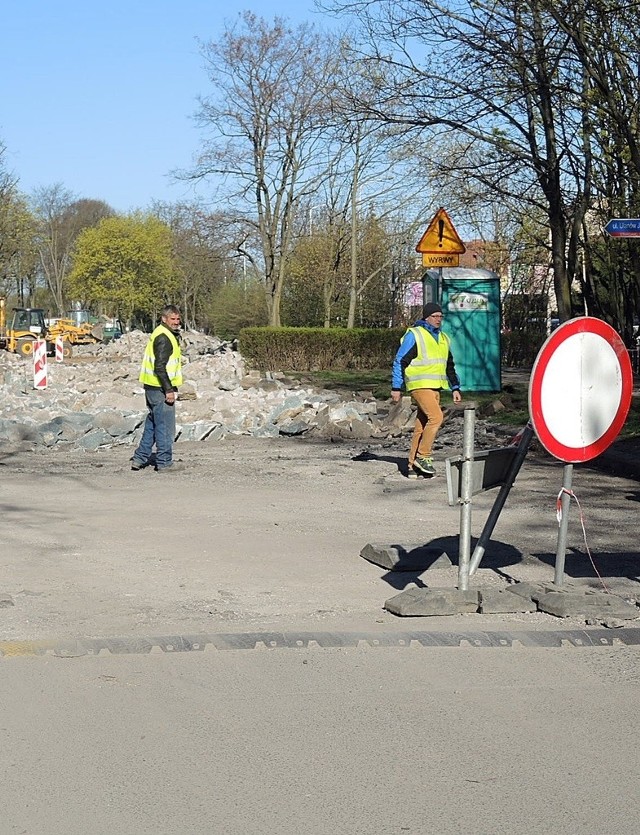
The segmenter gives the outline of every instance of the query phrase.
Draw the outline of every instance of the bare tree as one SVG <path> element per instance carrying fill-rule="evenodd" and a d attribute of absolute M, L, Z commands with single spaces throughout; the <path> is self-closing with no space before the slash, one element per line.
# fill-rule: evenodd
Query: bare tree
<path fill-rule="evenodd" d="M 604 0 L 554 3 L 547 1 L 548 13 L 573 46 L 583 73 L 582 135 L 585 166 L 588 170 L 591 189 L 589 209 L 581 229 L 584 260 L 583 293 L 591 310 L 609 320 L 623 332 L 628 343 L 633 343 L 633 328 L 640 304 L 640 250 L 636 240 L 612 240 L 602 237 L 602 229 L 611 217 L 640 217 L 640 62 L 638 58 L 638 41 L 640 37 L 640 20 L 637 3 L 629 7 L 612 5 Z"/>
<path fill-rule="evenodd" d="M 280 304 L 288 257 L 293 241 L 297 206 L 317 187 L 322 160 L 322 140 L 330 114 L 331 91 L 337 57 L 334 40 L 306 23 L 293 28 L 279 17 L 270 23 L 247 12 L 216 41 L 203 44 L 202 49 L 213 90 L 211 95 L 201 100 L 197 121 L 207 134 L 195 167 L 187 176 L 198 179 L 216 176 L 218 189 L 227 200 L 227 213 L 249 232 L 240 251 L 255 264 L 259 264 L 264 279 L 270 324 L 280 325 Z"/>
<path fill-rule="evenodd" d="M 169 226 L 173 234 L 174 265 L 179 277 L 183 321 L 190 327 L 206 326 L 204 311 L 208 308 L 211 296 L 225 282 L 228 266 L 233 260 L 233 242 L 226 237 L 226 227 L 220 213 L 209 213 L 199 205 L 155 203 L 152 212 Z"/>
<path fill-rule="evenodd" d="M 340 8 L 359 13 L 368 37 L 363 62 L 369 69 L 370 97 L 362 103 L 368 116 L 416 130 L 435 168 L 447 152 L 448 166 L 490 189 L 498 199 L 519 200 L 533 211 L 543 210 L 550 232 L 550 256 L 560 317 L 566 319 L 572 315 L 571 285 L 576 275 L 578 239 L 588 200 L 588 173 L 583 165 L 582 124 L 582 72 L 570 40 L 539 0 L 478 1 L 469 6 L 431 0 L 364 0 L 354 3 L 336 3 Z"/>
<path fill-rule="evenodd" d="M 331 268 L 324 271 L 325 328 L 329 326 L 332 305 L 337 301 L 336 290 L 342 283 L 337 280 L 347 266 L 348 271 L 346 324 L 349 329 L 355 326 L 357 308 L 371 283 L 382 273 L 389 279 L 398 244 L 408 240 L 427 221 L 433 201 L 430 189 L 425 188 L 423 173 L 417 170 L 403 142 L 403 137 L 385 126 L 361 117 L 351 106 L 357 99 L 358 78 L 353 65 L 346 61 L 343 70 L 351 67 L 351 77 L 340 82 L 336 89 L 335 120 L 328 146 L 331 158 L 326 177 L 314 197 L 320 218 L 324 223 L 322 231 L 333 243 L 331 250 Z M 383 235 L 387 247 L 377 250 L 382 260 L 371 269 L 370 248 L 362 232 L 363 219 L 368 222 L 373 215 L 388 229 L 393 228 L 395 233 Z"/>
<path fill-rule="evenodd" d="M 97 225 L 101 219 L 111 216 L 115 213 L 104 201 L 78 199 L 60 184 L 37 189 L 33 197 L 34 212 L 38 220 L 37 243 L 41 267 L 56 309 L 59 315 L 64 315 L 67 303 L 66 292 L 66 280 L 72 266 L 73 249 L 78 235 L 86 228 Z"/>

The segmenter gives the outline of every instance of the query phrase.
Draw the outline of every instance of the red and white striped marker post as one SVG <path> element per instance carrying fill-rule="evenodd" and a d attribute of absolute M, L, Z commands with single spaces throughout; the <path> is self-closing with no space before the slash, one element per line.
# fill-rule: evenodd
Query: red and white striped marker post
<path fill-rule="evenodd" d="M 39 339 L 34 342 L 33 359 L 34 383 L 33 381 L 34 389 L 46 389 L 48 381 L 47 378 L 47 364 L 46 341 Z"/>
<path fill-rule="evenodd" d="M 63 362 L 64 358 L 64 342 L 62 336 L 57 336 L 55 342 L 55 358 L 56 362 Z"/>

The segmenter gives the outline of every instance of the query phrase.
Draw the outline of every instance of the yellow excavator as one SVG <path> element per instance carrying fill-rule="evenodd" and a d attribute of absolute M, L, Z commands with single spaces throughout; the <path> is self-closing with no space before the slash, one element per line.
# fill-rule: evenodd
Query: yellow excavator
<path fill-rule="evenodd" d="M 98 324 L 92 326 L 89 322 L 79 323 L 70 318 L 59 318 L 49 325 L 47 330 L 48 338 L 54 340 L 61 335 L 64 341 L 72 345 L 79 345 L 94 344 L 103 341 L 102 334 L 102 326 Z"/>
<path fill-rule="evenodd" d="M 40 309 L 24 308 L 17 308 L 13 310 L 13 316 L 11 322 L 7 325 L 5 300 L 0 298 L 0 346 L 10 352 L 28 356 L 33 354 L 33 349 L 36 339 L 46 339 L 47 330 L 44 317 L 44 311 Z M 49 354 L 50 348 L 48 344 L 47 349 Z"/>
<path fill-rule="evenodd" d="M 69 357 L 72 353 L 72 345 L 87 344 L 102 342 L 102 337 L 98 328 L 94 328 L 88 323 L 76 324 L 70 319 L 59 319 L 53 324 L 47 327 L 43 308 L 14 308 L 11 323 L 7 326 L 5 300 L 0 297 L 0 348 L 26 356 L 32 356 L 36 339 L 45 339 L 47 343 L 47 353 L 52 356 L 55 354 L 55 340 L 62 336 L 64 356 Z"/>

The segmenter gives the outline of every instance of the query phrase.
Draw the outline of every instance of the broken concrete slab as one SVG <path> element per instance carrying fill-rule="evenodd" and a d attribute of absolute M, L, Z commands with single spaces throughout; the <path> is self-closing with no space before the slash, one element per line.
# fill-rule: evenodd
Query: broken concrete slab
<path fill-rule="evenodd" d="M 286 420 L 279 424 L 278 425 L 279 433 L 286 436 L 294 436 L 301 435 L 310 430 L 311 426 L 308 422 L 303 419 L 299 420 Z"/>
<path fill-rule="evenodd" d="M 101 428 L 96 429 L 92 429 L 77 442 L 79 447 L 86 449 L 88 451 L 94 451 L 103 446 L 110 446 L 113 442 L 113 437 L 105 430 Z"/>
<path fill-rule="evenodd" d="M 311 379 L 298 381 L 279 372 L 250 370 L 234 344 L 186 329 L 181 335 L 184 380 L 179 391 L 176 418 L 180 428 L 177 441 L 216 441 L 229 435 L 244 434 L 259 438 L 308 436 L 320 440 L 361 442 L 376 449 L 378 460 L 390 461 L 384 454 L 384 442 L 399 437 L 412 429 L 416 411 L 410 397 L 403 397 L 399 404 L 375 399 L 370 391 L 343 393 L 331 390 L 317 390 Z M 48 388 L 33 393 L 31 368 L 24 357 L 0 350 L 0 380 L 3 385 L 3 397 L 0 403 L 0 443 L 25 444 L 42 447 L 71 446 L 93 452 L 106 447 L 137 442 L 147 412 L 144 391 L 138 379 L 140 363 L 149 335 L 133 330 L 108 344 L 75 346 L 72 360 L 48 365 Z M 438 448 L 459 448 L 462 430 L 463 411 L 453 409 L 438 434 Z M 477 423 L 477 447 L 498 447 L 505 441 L 505 428 L 487 423 Z M 219 424 L 219 430 L 201 432 L 201 424 Z M 79 412 L 92 422 L 85 426 L 74 418 Z M 394 460 L 400 474 L 406 466 L 406 458 Z M 105 429 L 109 437 L 95 433 L 85 439 L 85 433 Z M 406 481 L 398 477 L 398 489 L 406 489 Z"/>
<path fill-rule="evenodd" d="M 480 589 L 480 601 L 479 612 L 483 614 L 516 613 L 524 613 L 537 611 L 537 604 L 531 599 L 518 595 L 509 593 L 510 589 Z"/>
<path fill-rule="evenodd" d="M 508 585 L 505 590 L 521 597 L 530 599 L 537 602 L 542 595 L 554 591 L 561 593 L 568 593 L 578 587 L 570 583 L 563 586 L 557 586 L 551 581 L 542 581 L 532 582 L 524 581 Z"/>
<path fill-rule="evenodd" d="M 360 554 L 363 558 L 387 570 L 402 571 L 422 571 L 431 568 L 448 568 L 453 565 L 446 552 L 427 546 L 421 546 L 407 547 L 399 545 L 385 545 L 369 543 L 363 547 Z"/>
<path fill-rule="evenodd" d="M 405 396 L 399 401 L 391 405 L 388 411 L 388 416 L 387 421 L 389 426 L 394 427 L 398 429 L 402 429 L 410 425 L 414 419 L 414 408 L 410 397 Z"/>
<path fill-rule="evenodd" d="M 612 618 L 630 620 L 640 617 L 640 610 L 637 606 L 626 603 L 623 599 L 614 595 L 591 590 L 583 592 L 567 592 L 551 591 L 539 597 L 537 604 L 540 611 L 560 617 L 568 617 L 577 616 L 581 617 Z"/>
<path fill-rule="evenodd" d="M 478 590 L 471 590 L 463 591 L 453 588 L 438 589 L 422 588 L 410 588 L 391 598 L 385 602 L 384 607 L 387 611 L 400 616 L 438 616 L 477 612 L 480 604 L 480 598 Z"/>

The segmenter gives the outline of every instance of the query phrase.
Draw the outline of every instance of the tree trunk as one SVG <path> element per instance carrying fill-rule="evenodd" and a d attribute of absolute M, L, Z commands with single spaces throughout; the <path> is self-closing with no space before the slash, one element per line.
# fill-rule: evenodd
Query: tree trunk
<path fill-rule="evenodd" d="M 360 148 L 359 141 L 359 130 L 355 140 L 355 148 L 354 169 L 351 194 L 351 276 L 350 285 L 349 306 L 347 328 L 352 329 L 355 324 L 355 317 L 357 298 L 357 246 L 358 224 L 357 212 L 358 206 L 358 181 L 359 159 Z"/>

